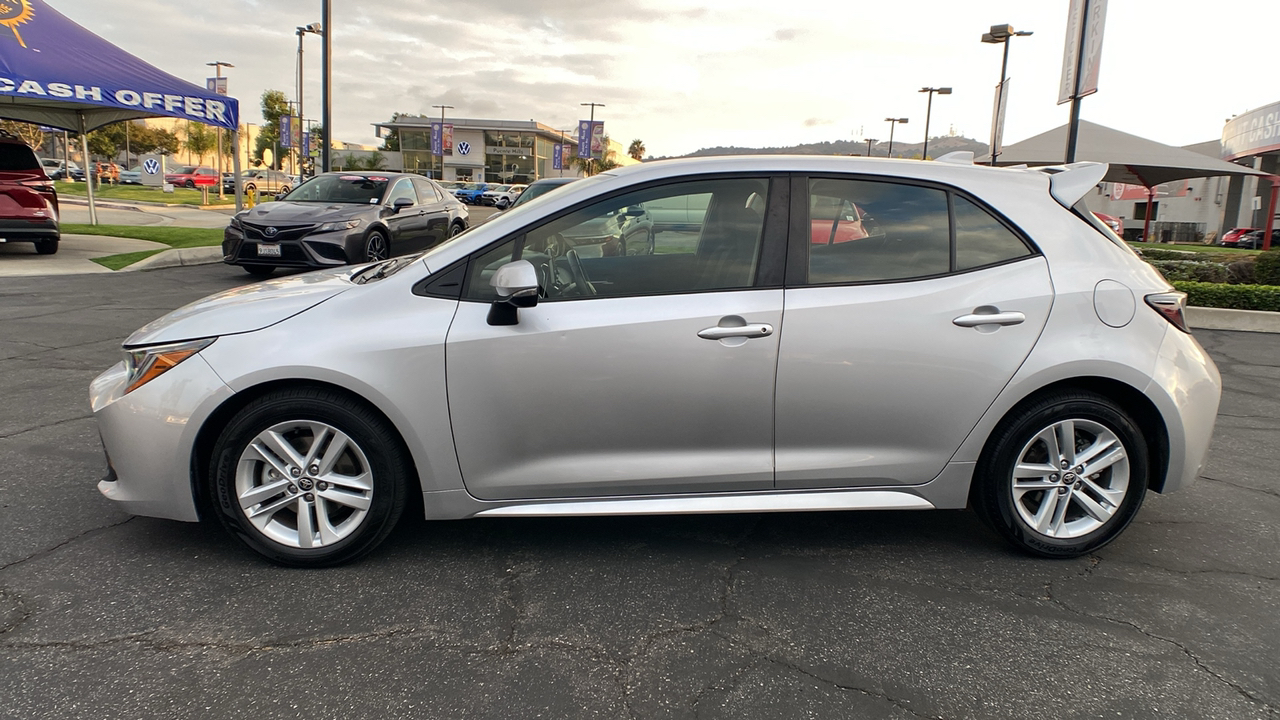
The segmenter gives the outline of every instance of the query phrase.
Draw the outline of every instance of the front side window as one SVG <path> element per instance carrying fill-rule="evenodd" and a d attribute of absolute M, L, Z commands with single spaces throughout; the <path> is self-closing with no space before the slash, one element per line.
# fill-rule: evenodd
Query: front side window
<path fill-rule="evenodd" d="M 527 259 L 538 269 L 541 295 L 548 300 L 681 293 L 749 288 L 754 285 L 762 240 L 769 181 L 763 178 L 738 178 L 684 182 L 636 191 L 596 203 L 526 232 L 521 236 L 473 259 L 466 299 L 489 301 L 496 299 L 488 281 L 499 266 L 512 260 Z"/>
<path fill-rule="evenodd" d="M 888 281 L 945 274 L 950 270 L 950 228 L 947 193 L 940 189 L 878 181 L 815 178 L 809 181 L 809 251 L 808 284 L 823 284 Z"/>
<path fill-rule="evenodd" d="M 394 206 L 397 201 L 401 199 L 409 199 L 413 205 L 418 204 L 418 198 L 410 178 L 401 178 L 394 186 L 386 201 L 386 205 Z"/>

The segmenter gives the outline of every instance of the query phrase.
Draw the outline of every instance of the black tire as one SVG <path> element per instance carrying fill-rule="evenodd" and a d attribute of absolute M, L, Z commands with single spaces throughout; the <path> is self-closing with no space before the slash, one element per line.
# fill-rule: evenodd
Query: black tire
<path fill-rule="evenodd" d="M 391 257 L 390 250 L 390 245 L 384 233 L 380 230 L 373 230 L 366 236 L 364 246 L 364 262 L 373 262 L 386 259 Z"/>
<path fill-rule="evenodd" d="M 372 551 L 387 537 L 402 515 L 407 500 L 411 465 L 399 436 L 377 413 L 355 398 L 323 388 L 298 387 L 275 391 L 253 401 L 232 418 L 214 446 L 211 465 L 213 504 L 224 527 L 248 547 L 272 562 L 293 567 L 326 567 L 352 561 Z M 251 523 L 240 505 L 236 490 L 237 472 L 251 472 L 241 467 L 241 456 L 252 441 L 270 427 L 295 421 L 324 423 L 344 433 L 362 452 L 372 478 L 368 509 L 364 517 L 341 539 L 331 544 L 308 548 L 290 546 L 270 537 Z M 295 497 L 302 492 L 300 487 L 293 491 Z"/>
<path fill-rule="evenodd" d="M 271 275 L 276 270 L 275 266 L 259 265 L 245 265 L 243 267 L 247 273 L 251 274 L 251 275 L 263 277 Z"/>
<path fill-rule="evenodd" d="M 59 246 L 59 238 L 38 240 L 34 242 L 36 253 L 43 255 L 49 255 L 56 254 Z"/>
<path fill-rule="evenodd" d="M 447 237 L 448 238 L 452 238 L 461 233 L 466 229 L 464 225 L 460 222 L 455 222 L 451 224 Z"/>
<path fill-rule="evenodd" d="M 1034 555 L 1052 558 L 1072 558 L 1091 553 L 1110 543 L 1126 528 L 1140 508 L 1147 488 L 1149 462 L 1147 445 L 1139 427 L 1121 407 L 1104 396 L 1084 391 L 1065 391 L 1047 395 L 1013 411 L 997 425 L 981 455 L 970 492 L 970 502 L 981 519 L 998 534 L 1019 549 Z M 1030 456 L 1049 448 L 1035 439 L 1041 432 L 1067 420 L 1080 421 L 1073 433 L 1077 450 L 1098 436 L 1090 426 L 1099 431 L 1108 431 L 1121 443 L 1128 472 L 1123 495 L 1112 507 L 1111 515 L 1097 527 L 1081 534 L 1052 537 L 1036 530 L 1022 514 L 1038 503 L 1047 503 L 1055 494 L 1068 497 L 1064 518 L 1090 523 L 1077 496 L 1087 493 L 1090 500 L 1101 497 L 1090 489 L 1097 486 L 1114 492 L 1120 482 L 1120 462 L 1089 477 L 1073 477 L 1073 466 L 1047 476 L 1042 482 L 1062 484 L 1052 489 L 1023 491 L 1015 498 L 1013 473 L 1020 460 L 1040 461 Z M 1053 464 L 1046 451 L 1044 464 Z M 1041 482 L 1029 477 L 1024 483 Z"/>
<path fill-rule="evenodd" d="M 195 189 L 196 185 L 193 180 L 187 180 L 185 183 L 185 187 L 191 189 Z"/>

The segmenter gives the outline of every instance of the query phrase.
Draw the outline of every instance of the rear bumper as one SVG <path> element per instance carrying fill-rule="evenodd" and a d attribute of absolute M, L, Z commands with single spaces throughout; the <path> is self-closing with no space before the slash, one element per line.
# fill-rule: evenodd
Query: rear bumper
<path fill-rule="evenodd" d="M 33 242 L 60 238 L 60 229 L 57 220 L 50 218 L 0 218 L 0 243 L 15 242 Z"/>
<path fill-rule="evenodd" d="M 1221 396 L 1221 378 L 1214 362 L 1192 336 L 1170 327 L 1163 342 L 1145 394 L 1155 402 L 1164 419 L 1169 438 L 1169 464 L 1163 486 L 1155 488 L 1164 493 L 1175 491 L 1197 479 L 1202 471 L 1213 432 Z"/>

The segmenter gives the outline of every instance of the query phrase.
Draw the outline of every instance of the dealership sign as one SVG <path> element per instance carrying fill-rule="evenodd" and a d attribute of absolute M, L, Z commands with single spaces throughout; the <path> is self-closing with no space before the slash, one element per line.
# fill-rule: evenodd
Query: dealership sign
<path fill-rule="evenodd" d="M 604 121 L 595 121 L 581 120 L 578 127 L 578 157 L 582 158 L 593 157 L 602 157 L 604 146 Z"/>
<path fill-rule="evenodd" d="M 431 123 L 431 153 L 437 155 L 453 155 L 453 124 Z"/>
<path fill-rule="evenodd" d="M 1071 0 L 1069 10 L 1058 104 L 1063 104 L 1073 99 L 1083 97 L 1097 92 L 1103 36 L 1107 6 L 1106 0 Z"/>
<path fill-rule="evenodd" d="M 1221 143 L 1223 159 L 1230 161 L 1243 157 L 1272 151 L 1280 150 L 1280 101 L 1245 113 L 1229 120 L 1224 127 Z"/>

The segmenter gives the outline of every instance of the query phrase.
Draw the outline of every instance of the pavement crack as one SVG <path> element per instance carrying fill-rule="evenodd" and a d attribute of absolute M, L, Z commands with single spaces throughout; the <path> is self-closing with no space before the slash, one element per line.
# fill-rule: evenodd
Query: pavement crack
<path fill-rule="evenodd" d="M 0 636 L 16 629 L 23 624 L 30 618 L 32 611 L 27 606 L 21 595 L 9 590 L 0 589 L 0 601 L 12 600 L 12 608 L 7 613 L 0 615 Z"/>
<path fill-rule="evenodd" d="M 1216 482 L 1240 489 L 1259 493 L 1276 497 L 1280 497 L 1280 492 L 1271 489 L 1254 487 L 1222 479 L 1210 477 L 1205 475 L 1201 475 L 1200 479 Z"/>
<path fill-rule="evenodd" d="M 943 716 L 937 715 L 924 715 L 911 708 L 905 701 L 882 692 L 843 683 L 822 676 L 815 672 L 793 663 L 767 656 L 763 658 L 769 662 L 802 675 L 822 684 L 828 685 L 844 691 L 855 692 L 866 696 L 883 700 L 915 717 L 930 720 L 940 720 Z"/>
<path fill-rule="evenodd" d="M 0 435 L 0 440 L 8 439 L 20 435 L 38 430 L 54 427 L 65 424 L 93 418 L 93 414 L 88 414 L 69 418 L 63 419 L 35 426 L 29 427 Z"/>
<path fill-rule="evenodd" d="M 47 556 L 53 553 L 67 545 L 91 535 L 123 525 L 134 520 L 136 516 L 131 516 L 118 522 L 89 529 L 82 532 L 53 546 L 36 552 L 21 559 L 11 562 L 0 567 L 0 572 L 7 570 L 32 560 Z"/>

